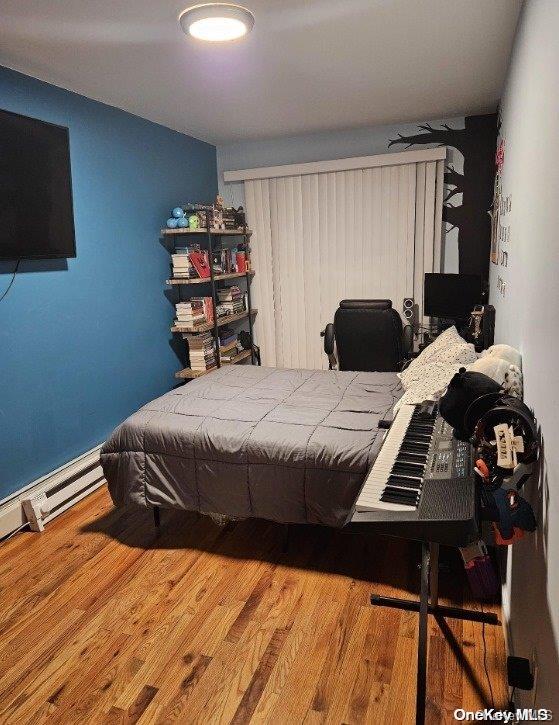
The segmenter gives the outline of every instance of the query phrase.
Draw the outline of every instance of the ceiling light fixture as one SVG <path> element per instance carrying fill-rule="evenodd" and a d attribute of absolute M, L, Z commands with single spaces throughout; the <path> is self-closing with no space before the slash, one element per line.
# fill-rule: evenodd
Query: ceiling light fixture
<path fill-rule="evenodd" d="M 179 22 L 184 32 L 198 39 L 213 42 L 220 42 L 233 40 L 241 37 L 250 32 L 254 24 L 254 15 L 247 9 L 238 5 L 226 3 L 206 3 L 187 8 L 179 15 Z"/>

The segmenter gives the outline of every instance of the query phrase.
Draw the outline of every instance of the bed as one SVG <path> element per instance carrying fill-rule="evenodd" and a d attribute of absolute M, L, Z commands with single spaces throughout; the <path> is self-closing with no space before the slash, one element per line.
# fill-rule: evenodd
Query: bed
<path fill-rule="evenodd" d="M 173 390 L 143 407 L 118 426 L 101 450 L 101 463 L 115 505 L 136 504 L 145 507 L 177 508 L 235 518 L 257 517 L 283 523 L 309 523 L 340 527 L 346 524 L 366 475 L 380 449 L 383 431 L 378 428 L 379 420 L 391 416 L 393 407 L 403 391 L 396 373 L 295 370 L 248 366 L 227 366 Z"/>

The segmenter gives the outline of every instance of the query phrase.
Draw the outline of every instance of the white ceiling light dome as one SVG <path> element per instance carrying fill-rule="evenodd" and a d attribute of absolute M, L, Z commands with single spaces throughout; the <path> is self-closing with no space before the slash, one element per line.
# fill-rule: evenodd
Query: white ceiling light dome
<path fill-rule="evenodd" d="M 234 40 L 246 35 L 252 28 L 254 24 L 254 15 L 246 8 L 239 5 L 227 3 L 206 3 L 193 6 L 184 10 L 179 17 L 180 24 L 184 32 L 198 39 L 213 42 L 220 42 Z"/>

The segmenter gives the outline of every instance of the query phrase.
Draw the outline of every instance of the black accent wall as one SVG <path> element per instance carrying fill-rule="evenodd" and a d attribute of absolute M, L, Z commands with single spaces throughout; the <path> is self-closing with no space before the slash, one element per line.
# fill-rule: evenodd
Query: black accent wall
<path fill-rule="evenodd" d="M 401 144 L 408 148 L 419 145 L 444 145 L 454 148 L 464 156 L 463 173 L 458 173 L 451 163 L 445 170 L 445 182 L 446 186 L 443 215 L 448 231 L 458 227 L 459 272 L 479 274 L 487 281 L 489 270 L 491 223 L 490 211 L 492 207 L 495 166 L 495 152 L 497 136 L 497 114 L 465 116 L 465 128 L 453 128 L 446 123 L 437 128 L 428 123 L 419 125 L 420 134 L 411 135 L 398 134 L 398 138 L 390 140 L 389 146 Z M 460 193 L 463 201 L 458 201 Z"/>

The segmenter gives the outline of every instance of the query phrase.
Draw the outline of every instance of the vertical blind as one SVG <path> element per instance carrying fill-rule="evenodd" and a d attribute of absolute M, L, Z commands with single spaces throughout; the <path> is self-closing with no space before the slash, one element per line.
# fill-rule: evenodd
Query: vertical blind
<path fill-rule="evenodd" d="M 440 270 L 442 213 L 442 183 L 443 161 L 437 160 L 339 171 L 250 179 L 245 180 L 245 194 L 249 224 L 254 231 L 251 257 L 256 274 L 252 283 L 253 302 L 258 311 L 254 326 L 256 343 L 260 345 L 263 365 L 318 369 L 327 367 L 320 332 L 333 317 L 340 300 L 346 298 L 390 298 L 399 312 L 405 297 L 414 297 L 422 316 L 423 272 Z"/>

